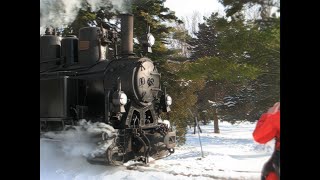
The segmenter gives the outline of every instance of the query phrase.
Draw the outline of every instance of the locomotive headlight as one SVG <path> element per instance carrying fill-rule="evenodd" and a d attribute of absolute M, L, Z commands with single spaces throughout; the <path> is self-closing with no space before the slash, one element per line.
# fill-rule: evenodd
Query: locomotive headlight
<path fill-rule="evenodd" d="M 127 104 L 127 95 L 124 93 L 122 91 L 119 95 L 119 100 L 121 105 L 123 105 Z"/>
<path fill-rule="evenodd" d="M 114 105 L 119 106 L 119 105 L 122 106 L 127 104 L 127 96 L 124 92 L 120 91 L 121 92 L 117 91 L 113 94 L 113 99 L 112 101 Z"/>
<path fill-rule="evenodd" d="M 150 33 L 148 33 L 147 36 L 148 42 L 150 46 L 153 46 L 155 44 L 155 40 L 154 36 Z"/>
<path fill-rule="evenodd" d="M 167 106 L 170 106 L 172 104 L 172 100 L 171 96 L 167 95 L 166 96 L 166 101 L 165 101 Z"/>

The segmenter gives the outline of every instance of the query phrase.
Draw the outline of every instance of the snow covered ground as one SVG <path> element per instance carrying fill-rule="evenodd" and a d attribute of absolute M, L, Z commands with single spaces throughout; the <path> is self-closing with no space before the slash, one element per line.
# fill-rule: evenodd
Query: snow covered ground
<path fill-rule="evenodd" d="M 225 122 L 219 122 L 220 134 L 213 133 L 213 124 L 201 125 L 202 132 L 200 135 L 204 156 L 202 157 L 198 133 L 193 134 L 193 128 L 189 130 L 186 136 L 186 144 L 176 148 L 175 153 L 167 158 L 150 162 L 147 166 L 139 166 L 134 170 L 128 170 L 126 166 L 132 162 L 129 162 L 123 166 L 115 167 L 89 164 L 82 155 L 89 147 L 76 145 L 66 147 L 53 142 L 47 142 L 40 138 L 40 180 L 105 180 L 110 179 L 115 180 L 119 179 L 124 180 L 168 180 L 199 179 L 203 180 L 208 179 L 251 179 L 258 180 L 260 177 L 260 172 L 264 163 L 268 160 L 272 153 L 274 145 L 274 140 L 265 145 L 260 145 L 253 141 L 252 133 L 256 123 L 247 123 L 249 122 L 231 125 L 232 124 Z"/>

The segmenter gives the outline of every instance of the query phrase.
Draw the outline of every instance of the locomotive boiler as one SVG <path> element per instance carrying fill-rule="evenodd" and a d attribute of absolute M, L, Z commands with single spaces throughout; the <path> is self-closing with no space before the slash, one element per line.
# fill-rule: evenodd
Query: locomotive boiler
<path fill-rule="evenodd" d="M 174 152 L 176 134 L 170 125 L 161 119 L 161 114 L 169 112 L 172 99 L 161 87 L 160 80 L 161 76 L 152 60 L 146 57 L 138 57 L 133 52 L 133 14 L 121 14 L 121 30 L 120 34 L 112 26 L 102 25 L 98 27 L 84 27 L 79 30 L 79 37 L 73 36 L 60 37 L 50 30 L 46 31 L 46 35 L 40 36 L 40 132 L 55 131 L 63 131 L 77 124 L 80 120 L 85 119 L 94 122 L 100 122 L 112 127 L 116 132 L 116 136 L 108 137 L 101 136 L 101 141 L 107 140 L 111 142 L 105 151 L 98 156 L 88 158 L 89 162 L 101 162 L 105 164 L 118 165 L 133 159 L 139 159 L 147 164 L 149 156 L 158 159 Z M 113 59 L 108 58 L 109 47 L 113 47 L 114 53 Z M 118 54 L 117 45 L 119 36 L 121 40 L 121 48 Z M 150 43 L 144 42 L 144 48 L 150 51 Z M 146 34 L 146 40 L 152 36 Z"/>

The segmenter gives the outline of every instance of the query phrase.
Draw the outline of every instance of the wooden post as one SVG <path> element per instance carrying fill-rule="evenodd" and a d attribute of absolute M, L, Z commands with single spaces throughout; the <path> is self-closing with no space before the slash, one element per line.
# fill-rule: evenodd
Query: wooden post
<path fill-rule="evenodd" d="M 202 146 L 200 135 L 200 131 L 201 131 L 200 127 L 198 123 L 197 117 L 193 115 L 192 111 L 189 109 L 189 110 L 191 114 L 195 119 L 195 130 L 197 126 L 199 128 L 198 131 L 198 135 L 200 144 L 202 157 L 204 157 Z"/>
<path fill-rule="evenodd" d="M 217 113 L 217 109 L 215 108 L 214 107 L 214 112 L 213 116 L 214 122 L 214 133 L 220 133 L 218 119 Z"/>

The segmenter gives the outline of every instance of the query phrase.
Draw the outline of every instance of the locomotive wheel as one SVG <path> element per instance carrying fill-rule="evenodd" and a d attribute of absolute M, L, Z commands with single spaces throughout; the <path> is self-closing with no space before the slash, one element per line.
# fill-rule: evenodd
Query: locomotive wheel
<path fill-rule="evenodd" d="M 150 153 L 150 156 L 155 159 L 160 159 L 167 156 L 168 154 L 169 156 L 169 153 L 167 149 L 165 144 L 163 142 L 159 142 L 155 144 L 152 149 Z"/>
<path fill-rule="evenodd" d="M 108 148 L 107 152 L 107 156 L 110 164 L 118 166 L 119 165 L 123 165 L 125 156 L 125 152 L 123 148 L 118 146 L 116 146 L 113 144 Z"/>
<path fill-rule="evenodd" d="M 94 159 L 88 158 L 86 159 L 88 163 L 95 165 L 108 165 L 107 161 L 105 157 L 102 157 L 98 158 L 92 158 Z"/>

